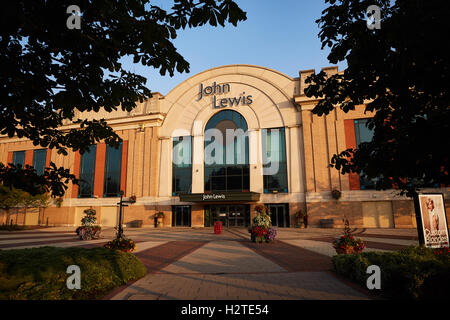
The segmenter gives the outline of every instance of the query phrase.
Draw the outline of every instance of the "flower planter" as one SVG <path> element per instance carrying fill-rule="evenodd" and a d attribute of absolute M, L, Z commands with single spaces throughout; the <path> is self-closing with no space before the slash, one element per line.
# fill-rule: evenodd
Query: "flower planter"
<path fill-rule="evenodd" d="M 163 227 L 163 219 L 164 218 L 160 217 L 158 218 L 157 219 L 157 227 L 159 228 Z"/>
<path fill-rule="evenodd" d="M 101 235 L 101 227 L 97 226 L 81 226 L 76 229 L 76 232 L 80 239 L 81 240 L 88 240 L 99 239 Z"/>
<path fill-rule="evenodd" d="M 353 247 L 349 246 L 350 247 L 339 248 L 335 248 L 337 254 L 346 254 L 361 253 L 362 251 L 363 250 L 358 250 Z"/>

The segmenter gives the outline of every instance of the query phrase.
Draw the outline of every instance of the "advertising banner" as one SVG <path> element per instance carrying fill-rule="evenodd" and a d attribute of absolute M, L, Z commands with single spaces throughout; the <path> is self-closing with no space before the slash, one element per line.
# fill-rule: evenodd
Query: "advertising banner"
<path fill-rule="evenodd" d="M 444 201 L 443 194 L 419 194 L 418 199 L 421 221 L 421 226 L 423 234 L 423 240 L 426 247 L 434 248 L 441 247 L 449 247 L 449 236 Z"/>

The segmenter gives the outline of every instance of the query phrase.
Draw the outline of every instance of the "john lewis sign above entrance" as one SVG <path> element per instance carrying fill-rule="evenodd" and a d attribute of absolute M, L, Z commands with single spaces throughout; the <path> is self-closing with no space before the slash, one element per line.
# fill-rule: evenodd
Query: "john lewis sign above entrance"
<path fill-rule="evenodd" d="M 212 102 L 214 108 L 220 108 L 231 107 L 241 105 L 251 105 L 253 101 L 252 100 L 252 95 L 246 95 L 243 91 L 239 97 L 235 97 L 217 98 L 216 95 L 224 94 L 229 93 L 231 88 L 230 84 L 226 83 L 217 85 L 215 81 L 212 85 L 204 87 L 203 84 L 200 84 L 198 101 L 202 99 L 204 96 L 208 96 L 213 95 Z"/>
<path fill-rule="evenodd" d="M 255 192 L 222 192 L 220 193 L 203 193 L 181 194 L 179 195 L 180 201 L 185 202 L 222 202 L 239 201 L 252 202 L 259 201 L 260 197 L 260 194 Z"/>

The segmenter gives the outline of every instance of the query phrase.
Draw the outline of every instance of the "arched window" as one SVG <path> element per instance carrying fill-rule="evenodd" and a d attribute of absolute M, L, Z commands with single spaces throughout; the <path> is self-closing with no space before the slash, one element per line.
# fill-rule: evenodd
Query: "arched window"
<path fill-rule="evenodd" d="M 215 114 L 208 122 L 205 128 L 204 143 L 204 172 L 205 192 L 228 191 L 249 191 L 249 166 L 248 127 L 246 121 L 238 112 L 231 110 L 224 110 Z"/>

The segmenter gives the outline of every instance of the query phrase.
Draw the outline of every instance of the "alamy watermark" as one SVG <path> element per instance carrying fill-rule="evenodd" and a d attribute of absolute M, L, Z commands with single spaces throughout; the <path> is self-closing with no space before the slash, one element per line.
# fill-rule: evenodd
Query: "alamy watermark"
<path fill-rule="evenodd" d="M 377 29 L 381 29 L 381 10 L 379 6 L 375 5 L 370 5 L 366 10 L 367 17 L 366 21 L 367 25 L 367 28 L 371 30 Z"/>
<path fill-rule="evenodd" d="M 381 270 L 379 266 L 375 265 L 371 265 L 367 268 L 366 272 L 367 274 L 371 274 L 368 278 L 366 282 L 366 285 L 369 290 L 377 289 L 381 289 Z"/>
<path fill-rule="evenodd" d="M 81 289 L 81 271 L 79 266 L 77 265 L 69 265 L 66 271 L 67 274 L 72 274 L 67 278 L 66 283 L 66 285 L 68 289 L 73 290 L 77 290 Z"/>
<path fill-rule="evenodd" d="M 80 7 L 76 5 L 69 5 L 71 6 L 67 7 L 66 13 L 71 15 L 67 18 L 66 24 L 67 28 L 71 30 L 74 29 L 81 29 L 81 14 Z"/>

